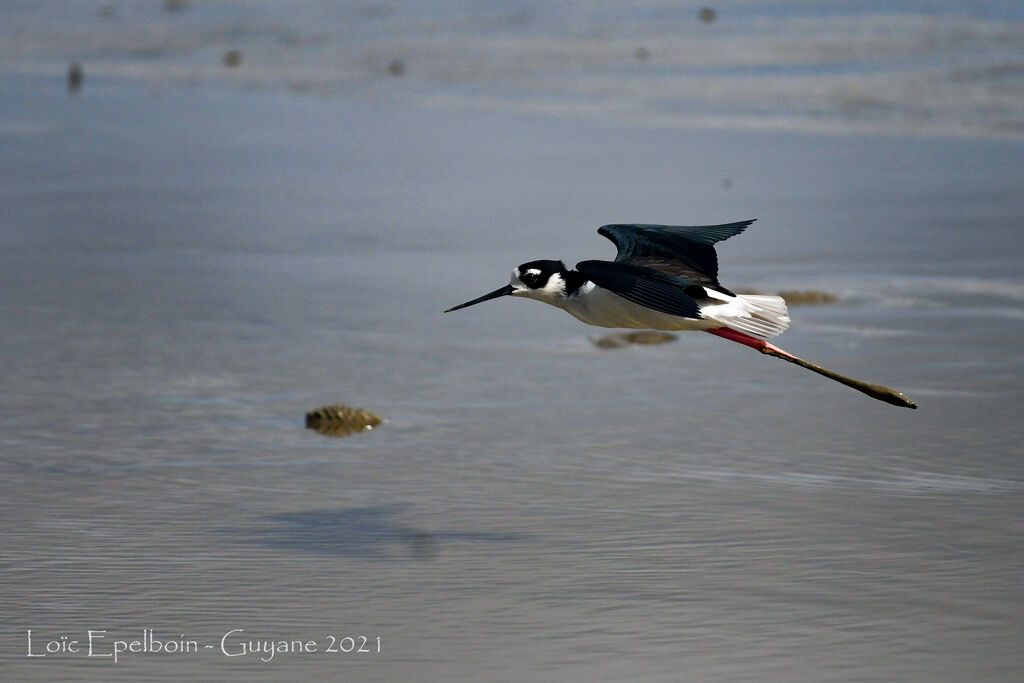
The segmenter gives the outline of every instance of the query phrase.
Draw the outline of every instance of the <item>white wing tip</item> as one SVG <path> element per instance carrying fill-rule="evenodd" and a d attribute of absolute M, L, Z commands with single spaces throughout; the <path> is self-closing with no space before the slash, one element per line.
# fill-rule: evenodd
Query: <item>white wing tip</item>
<path fill-rule="evenodd" d="M 738 295 L 725 302 L 701 308 L 701 313 L 704 317 L 736 330 L 762 338 L 776 337 L 787 329 L 791 323 L 785 301 L 779 296 L 751 295 Z"/>

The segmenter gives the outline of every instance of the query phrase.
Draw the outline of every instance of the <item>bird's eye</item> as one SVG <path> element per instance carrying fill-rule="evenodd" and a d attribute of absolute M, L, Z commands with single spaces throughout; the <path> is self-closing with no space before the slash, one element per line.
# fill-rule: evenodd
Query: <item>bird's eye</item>
<path fill-rule="evenodd" d="M 520 276 L 520 280 L 525 284 L 529 286 L 532 286 L 536 284 L 538 280 L 538 274 L 531 272 L 526 272 Z"/>

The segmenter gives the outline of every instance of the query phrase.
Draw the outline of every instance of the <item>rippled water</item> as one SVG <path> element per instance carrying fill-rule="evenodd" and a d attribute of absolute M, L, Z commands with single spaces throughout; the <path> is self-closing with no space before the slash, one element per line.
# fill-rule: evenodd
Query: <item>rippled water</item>
<path fill-rule="evenodd" d="M 621 5 L 575 0 L 553 3 L 518 1 L 497 4 L 468 0 L 438 6 L 435 2 L 340 2 L 317 0 L 296 5 L 266 0 L 185 2 L 184 11 L 166 12 L 158 2 L 113 3 L 88 0 L 72 3 L 5 3 L 0 9 L 0 72 L 16 74 L 63 75 L 72 59 L 83 63 L 87 83 L 91 78 L 140 80 L 158 86 L 202 82 L 432 105 L 441 108 L 499 110 L 618 121 L 655 127 L 742 130 L 857 132 L 1021 138 L 1024 131 L 1024 12 L 1018 1 L 837 3 L 723 1 L 714 4 L 715 21 L 700 22 L 697 5 L 656 0 Z M 236 69 L 223 66 L 228 50 L 241 58 Z"/>
<path fill-rule="evenodd" d="M 5 616 L 0 662 L 11 679 L 341 677 L 372 680 L 419 679 L 1008 679 L 1020 671 L 1024 479 L 1020 337 L 1024 330 L 1019 143 L 955 137 L 914 139 L 699 130 L 637 125 L 623 118 L 434 107 L 419 99 L 323 96 L 87 76 L 84 88 L 70 97 L 59 78 L 6 71 L 0 83 L 0 270 L 3 274 L 0 359 L 0 608 Z M 502 285 L 513 264 L 536 258 L 606 258 L 613 248 L 593 231 L 604 222 L 714 222 L 758 216 L 751 230 L 719 247 L 725 285 L 766 291 L 818 289 L 839 296 L 829 305 L 796 308 L 781 347 L 841 372 L 894 386 L 919 402 L 919 411 L 901 410 L 709 335 L 685 334 L 671 344 L 602 351 L 587 341 L 595 333 L 555 309 L 510 299 L 443 316 L 442 309 Z M 36 654 L 50 641 L 106 629 L 97 654 L 117 640 L 196 641 L 197 653 L 128 653 L 113 661 L 74 653 L 27 658 L 29 628 Z M 372 410 L 385 419 L 373 432 L 333 440 L 303 428 L 305 411 L 338 402 Z M 237 628 L 225 645 L 234 654 L 242 639 L 316 642 L 318 653 L 229 656 L 220 639 Z M 363 635 L 381 653 L 327 653 L 333 641 Z M 197 3 L 178 17 L 187 24 L 213 9 Z M 149 65 L 166 71 L 174 60 L 162 54 Z"/>

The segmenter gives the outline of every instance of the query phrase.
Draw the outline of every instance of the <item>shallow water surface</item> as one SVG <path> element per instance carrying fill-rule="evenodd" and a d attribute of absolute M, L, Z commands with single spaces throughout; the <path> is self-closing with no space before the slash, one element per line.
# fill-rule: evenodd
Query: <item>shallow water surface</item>
<path fill-rule="evenodd" d="M 88 83 L 75 99 L 34 79 L 6 78 L 0 137 L 0 270 L 4 277 L 0 382 L 3 668 L 14 679 L 333 677 L 396 679 L 1007 679 L 1020 671 L 1023 482 L 1019 336 L 1024 332 L 1019 146 L 1005 143 L 711 133 L 492 112 L 461 112 L 275 94 Z M 503 284 L 512 265 L 533 258 L 610 258 L 613 248 L 593 231 L 607 221 L 718 222 L 760 218 L 742 237 L 720 246 L 723 282 L 735 288 L 821 290 L 839 297 L 830 305 L 796 308 L 781 347 L 853 376 L 894 386 L 919 402 L 919 411 L 901 410 L 709 335 L 685 334 L 671 344 L 606 351 L 591 346 L 586 328 L 557 310 L 507 299 L 442 316 L 441 310 Z M 109 639 L 195 640 L 196 653 L 130 653 L 113 662 L 70 654 L 27 658 L 28 629 L 37 643 L 105 629 Z M 334 440 L 303 429 L 304 412 L 333 402 L 363 407 L 385 418 L 375 431 Z M 319 652 L 228 657 L 220 638 L 238 628 L 250 639 L 315 641 Z M 381 638 L 380 653 L 326 653 L 343 636 Z"/>

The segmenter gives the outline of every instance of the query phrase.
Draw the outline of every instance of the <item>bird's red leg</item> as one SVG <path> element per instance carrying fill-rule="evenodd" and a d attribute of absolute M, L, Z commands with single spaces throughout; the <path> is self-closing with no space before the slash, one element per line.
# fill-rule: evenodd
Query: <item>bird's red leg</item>
<path fill-rule="evenodd" d="M 706 330 L 710 333 L 756 349 L 762 353 L 776 357 L 801 366 L 828 378 L 848 386 L 877 399 L 894 405 L 916 409 L 917 405 L 901 393 L 890 388 L 880 385 L 871 384 L 850 378 L 799 358 L 766 341 L 733 329 L 724 327 Z"/>
<path fill-rule="evenodd" d="M 730 328 L 723 327 L 714 329 L 706 330 L 710 333 L 748 346 L 762 352 L 791 358 L 795 357 L 765 340 L 757 338 L 747 334 Z"/>

